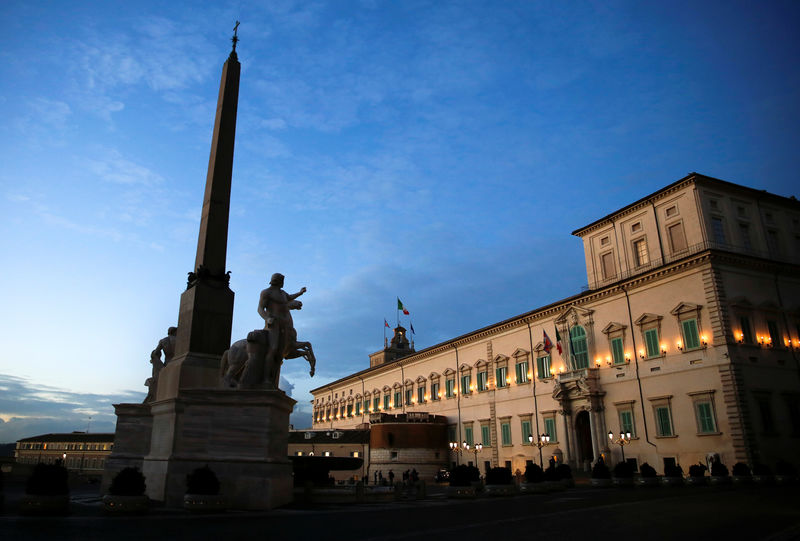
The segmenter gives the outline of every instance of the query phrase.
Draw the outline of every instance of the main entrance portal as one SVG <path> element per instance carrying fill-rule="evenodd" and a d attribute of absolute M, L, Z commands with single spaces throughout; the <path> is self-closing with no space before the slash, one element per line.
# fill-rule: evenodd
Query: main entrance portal
<path fill-rule="evenodd" d="M 576 444 L 578 455 L 577 464 L 583 464 L 587 461 L 594 462 L 589 412 L 584 410 L 579 412 L 576 416 L 575 421 Z"/>

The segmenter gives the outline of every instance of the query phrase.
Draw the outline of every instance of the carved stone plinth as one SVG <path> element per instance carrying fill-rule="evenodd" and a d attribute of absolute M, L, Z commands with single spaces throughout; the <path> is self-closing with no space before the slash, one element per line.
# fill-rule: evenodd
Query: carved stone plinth
<path fill-rule="evenodd" d="M 150 450 L 152 427 L 152 418 L 149 404 L 115 404 L 114 406 L 117 417 L 114 446 L 106 462 L 101 485 L 101 494 L 107 494 L 111 482 L 118 472 L 127 467 L 134 467 L 142 469 L 143 460 Z"/>
<path fill-rule="evenodd" d="M 146 478 L 147 494 L 151 499 L 163 502 L 170 507 L 182 507 L 186 490 L 186 475 L 195 469 L 208 465 L 220 480 L 220 491 L 234 509 L 270 509 L 292 502 L 292 465 L 288 458 L 288 438 L 289 416 L 296 402 L 279 390 L 194 389 L 180 391 L 177 397 L 152 403 L 153 427 L 150 452 L 144 459 L 143 472 Z"/>

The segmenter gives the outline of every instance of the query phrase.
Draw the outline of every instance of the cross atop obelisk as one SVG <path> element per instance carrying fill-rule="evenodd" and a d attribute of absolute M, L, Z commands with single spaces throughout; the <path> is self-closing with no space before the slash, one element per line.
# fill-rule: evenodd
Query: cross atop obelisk
<path fill-rule="evenodd" d="M 232 38 L 233 48 L 223 67 L 212 139 L 194 270 L 189 275 L 187 290 L 182 294 L 177 333 L 175 355 L 176 360 L 187 355 L 219 356 L 229 347 L 232 323 L 234 294 L 229 288 L 229 275 L 226 271 L 226 256 L 238 97 L 240 66 L 235 49 L 238 39 L 238 20 Z"/>

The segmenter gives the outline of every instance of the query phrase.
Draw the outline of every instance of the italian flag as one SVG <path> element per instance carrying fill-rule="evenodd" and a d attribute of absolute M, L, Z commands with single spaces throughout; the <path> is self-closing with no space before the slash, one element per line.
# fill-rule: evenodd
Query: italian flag
<path fill-rule="evenodd" d="M 403 312 L 404 315 L 410 315 L 409 311 L 405 308 L 403 304 L 399 298 L 397 298 L 397 309 Z"/>
<path fill-rule="evenodd" d="M 556 331 L 557 347 L 559 354 L 559 355 L 563 355 L 562 340 L 557 327 L 556 326 Z"/>

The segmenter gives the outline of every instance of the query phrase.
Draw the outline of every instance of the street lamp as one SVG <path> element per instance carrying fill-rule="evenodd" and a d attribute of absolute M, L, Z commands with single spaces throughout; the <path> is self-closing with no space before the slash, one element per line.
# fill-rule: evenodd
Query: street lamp
<path fill-rule="evenodd" d="M 461 445 L 457 442 L 450 442 L 449 445 L 452 452 L 456 454 L 457 462 L 457 466 L 459 462 L 458 457 L 460 453 L 464 450 L 468 449 L 468 445 L 465 440 Z"/>
<path fill-rule="evenodd" d="M 475 456 L 475 466 L 478 467 L 477 454 L 481 451 L 483 446 L 482 443 L 477 443 L 472 450 Z M 465 450 L 468 451 L 470 450 L 470 445 L 466 442 L 464 442 L 463 445 Z"/>
<path fill-rule="evenodd" d="M 539 437 L 539 441 L 536 441 L 535 444 L 539 449 L 540 461 L 540 465 L 543 470 L 543 464 L 542 447 L 550 443 L 550 436 L 546 433 L 542 433 Z M 529 443 L 534 444 L 534 437 L 531 433 L 528 436 Z"/>
<path fill-rule="evenodd" d="M 622 454 L 622 461 L 625 462 L 624 446 L 631 442 L 631 432 L 620 432 L 620 437 L 617 439 L 615 439 L 613 434 L 610 430 L 608 433 L 609 442 L 613 444 L 617 444 L 620 446 Z"/>

